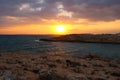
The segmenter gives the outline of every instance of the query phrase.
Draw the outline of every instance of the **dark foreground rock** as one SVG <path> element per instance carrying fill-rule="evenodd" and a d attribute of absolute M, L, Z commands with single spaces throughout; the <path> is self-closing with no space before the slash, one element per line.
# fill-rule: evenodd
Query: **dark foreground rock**
<path fill-rule="evenodd" d="M 89 55 L 81 57 L 77 57 L 72 55 L 64 54 L 48 54 L 44 55 L 24 53 L 2 53 L 1 51 L 0 56 L 0 80 L 120 80 L 120 61 L 118 60 L 114 60 L 106 58 L 98 57 L 97 56 Z"/>

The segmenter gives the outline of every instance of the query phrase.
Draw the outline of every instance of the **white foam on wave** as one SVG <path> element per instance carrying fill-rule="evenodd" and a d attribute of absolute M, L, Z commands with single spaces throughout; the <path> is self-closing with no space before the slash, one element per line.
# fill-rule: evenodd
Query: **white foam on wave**
<path fill-rule="evenodd" d="M 33 40 L 36 42 L 40 42 L 40 40 Z"/>

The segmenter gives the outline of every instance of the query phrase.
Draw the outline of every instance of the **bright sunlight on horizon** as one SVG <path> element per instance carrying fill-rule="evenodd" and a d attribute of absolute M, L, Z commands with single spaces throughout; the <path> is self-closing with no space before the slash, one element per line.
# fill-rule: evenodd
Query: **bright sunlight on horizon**
<path fill-rule="evenodd" d="M 66 34 L 66 30 L 67 30 L 66 26 L 60 25 L 55 27 L 57 28 L 54 30 L 56 30 L 56 34 Z"/>
<path fill-rule="evenodd" d="M 113 33 L 119 33 L 120 31 L 120 4 L 120 0 L 76 0 L 70 0 L 72 1 L 66 0 L 22 0 L 0 0 L 0 34 L 59 34 L 75 34 L 90 33 L 94 34 Z"/>

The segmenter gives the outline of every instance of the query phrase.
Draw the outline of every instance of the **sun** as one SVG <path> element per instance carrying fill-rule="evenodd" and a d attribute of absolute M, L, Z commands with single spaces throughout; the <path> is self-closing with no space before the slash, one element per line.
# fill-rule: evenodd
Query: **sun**
<path fill-rule="evenodd" d="M 67 28 L 67 27 L 63 25 L 60 25 L 56 26 L 55 30 L 56 34 L 60 34 L 61 35 L 66 34 Z"/>
<path fill-rule="evenodd" d="M 64 26 L 56 26 L 56 32 L 60 34 L 64 34 L 66 31 L 66 27 Z"/>

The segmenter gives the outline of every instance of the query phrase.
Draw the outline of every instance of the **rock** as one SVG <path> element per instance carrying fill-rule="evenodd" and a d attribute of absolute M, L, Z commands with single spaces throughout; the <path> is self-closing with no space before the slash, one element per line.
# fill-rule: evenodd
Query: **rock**
<path fill-rule="evenodd" d="M 59 59 L 57 59 L 56 61 L 57 63 L 61 63 L 63 62 Z"/>
<path fill-rule="evenodd" d="M 93 66 L 100 67 L 104 67 L 104 66 L 100 64 L 94 63 Z"/>
<path fill-rule="evenodd" d="M 40 75 L 44 74 L 48 72 L 48 69 L 42 69 L 39 71 Z"/>
<path fill-rule="evenodd" d="M 58 67 L 54 64 L 49 64 L 47 65 L 51 68 L 55 68 Z"/>
<path fill-rule="evenodd" d="M 47 56 L 43 56 L 42 59 L 47 59 Z"/>
<path fill-rule="evenodd" d="M 120 77 L 120 71 L 114 71 L 110 73 L 112 76 Z"/>
<path fill-rule="evenodd" d="M 87 80 L 93 80 L 92 77 L 87 77 Z"/>
<path fill-rule="evenodd" d="M 36 59 L 32 58 L 31 61 L 34 61 Z"/>
<path fill-rule="evenodd" d="M 84 67 L 87 67 L 87 65 L 85 64 L 81 65 Z"/>
<path fill-rule="evenodd" d="M 32 55 L 32 54 L 22 54 L 15 53 L 17 54 L 12 53 L 8 55 L 6 52 L 4 55 L 3 53 L 1 58 L 0 56 L 0 80 L 120 80 L 120 66 L 119 61 L 111 60 L 113 59 L 103 58 L 99 57 L 99 58 L 93 56 L 89 56 L 89 58 L 79 57 L 69 55 L 65 55 L 65 57 L 62 53 L 62 56 L 50 55 L 45 55 L 45 58 L 44 55 L 40 55 L 36 54 Z M 91 60 L 89 59 L 92 58 Z M 109 61 L 104 61 L 107 60 Z"/>
<path fill-rule="evenodd" d="M 39 70 L 37 69 L 31 71 L 35 73 L 38 74 L 39 72 Z"/>
<path fill-rule="evenodd" d="M 87 80 L 85 75 L 81 74 L 71 73 L 67 75 L 68 80 Z"/>
<path fill-rule="evenodd" d="M 16 60 L 17 63 L 22 64 L 22 62 L 18 60 Z"/>
<path fill-rule="evenodd" d="M 55 73 L 48 73 L 50 74 L 45 74 L 41 76 L 40 75 L 40 80 L 68 80 L 64 78 Z"/>
<path fill-rule="evenodd" d="M 108 79 L 102 78 L 97 78 L 94 80 L 106 80 Z"/>
<path fill-rule="evenodd" d="M 95 73 L 95 71 L 91 71 L 91 75 L 94 75 Z"/>
<path fill-rule="evenodd" d="M 5 70 L 0 70 L 0 80 L 15 80 L 16 79 L 16 75 L 14 75 L 11 71 L 7 70 L 3 71 Z"/>
<path fill-rule="evenodd" d="M 112 34 L 94 34 L 96 35 L 92 34 L 71 34 L 69 35 L 65 35 L 57 37 L 54 37 L 46 39 L 39 39 L 42 41 L 59 42 L 76 42 L 91 43 L 108 43 L 106 44 L 110 43 L 115 44 L 120 44 L 120 37 L 118 35 Z"/>
<path fill-rule="evenodd" d="M 109 67 L 119 67 L 117 65 L 111 63 L 110 62 Z"/>
<path fill-rule="evenodd" d="M 79 62 L 75 62 L 68 60 L 66 60 L 66 62 L 67 66 L 74 67 L 80 66 L 80 63 Z"/>
<path fill-rule="evenodd" d="M 22 69 L 27 71 L 29 69 L 25 67 L 26 68 Z"/>

